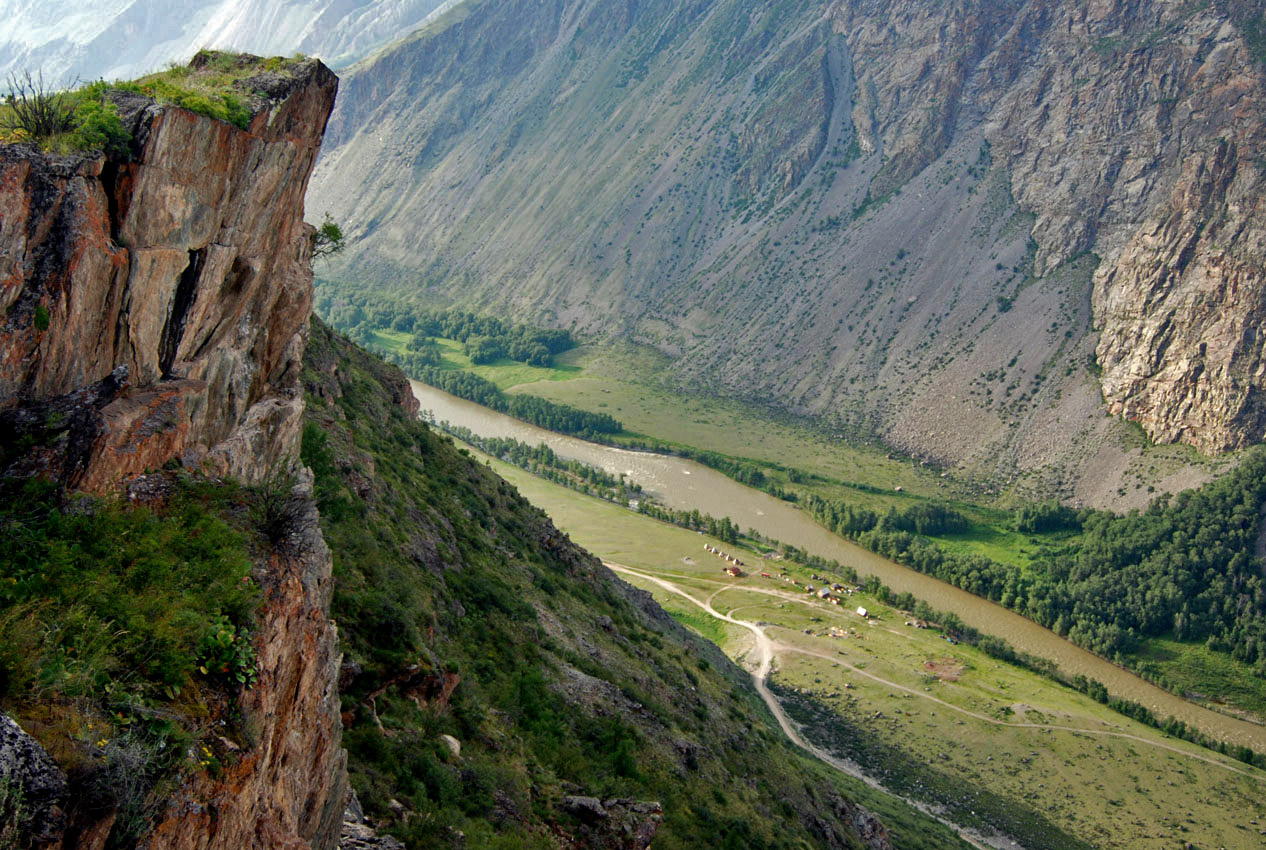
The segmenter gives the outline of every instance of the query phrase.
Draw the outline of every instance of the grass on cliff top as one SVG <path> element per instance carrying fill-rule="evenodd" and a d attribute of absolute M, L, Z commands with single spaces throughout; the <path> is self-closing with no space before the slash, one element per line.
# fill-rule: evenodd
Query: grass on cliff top
<path fill-rule="evenodd" d="M 176 65 L 133 81 L 95 82 L 67 91 L 49 90 L 40 76 L 11 77 L 5 99 L 0 105 L 0 143 L 32 143 L 45 152 L 65 154 L 99 149 L 115 159 L 127 158 L 130 136 L 106 94 L 110 89 L 132 92 L 246 129 L 254 113 L 249 100 L 254 93 L 245 82 L 261 73 L 288 73 L 304 60 L 304 56 L 263 58 L 245 54 L 202 50 L 186 65 Z"/>
<path fill-rule="evenodd" d="M 292 70 L 307 58 L 299 54 L 291 58 L 279 57 L 261 58 L 250 54 L 203 50 L 196 53 L 188 65 L 173 65 L 165 70 L 130 82 L 114 83 L 112 87 L 144 94 L 160 103 L 170 104 L 204 115 L 231 123 L 245 130 L 253 115 L 248 99 L 251 93 L 244 82 L 265 72 L 284 73 Z"/>

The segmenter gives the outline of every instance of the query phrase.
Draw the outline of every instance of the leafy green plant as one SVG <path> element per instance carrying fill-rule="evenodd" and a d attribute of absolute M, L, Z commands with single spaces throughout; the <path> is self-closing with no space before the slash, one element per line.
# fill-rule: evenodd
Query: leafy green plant
<path fill-rule="evenodd" d="M 238 95 L 230 91 L 212 91 L 186 88 L 174 82 L 172 78 L 159 74 L 132 82 L 116 83 L 114 87 L 150 97 L 161 103 L 170 104 L 204 116 L 228 122 L 244 130 L 248 127 L 253 113 Z"/>
<path fill-rule="evenodd" d="M 313 237 L 311 256 L 313 262 L 321 258 L 327 258 L 343 250 L 345 244 L 343 232 L 339 224 L 334 221 L 327 211 L 321 225 L 317 227 Z"/>
<path fill-rule="evenodd" d="M 129 154 L 130 134 L 123 125 L 115 107 L 105 96 L 110 86 L 100 81 L 75 90 L 47 92 L 41 77 L 32 78 L 28 71 L 22 78 L 11 76 L 9 92 L 0 111 L 0 140 L 32 143 L 44 150 L 60 153 L 99 150 L 116 159 L 126 159 Z"/>
<path fill-rule="evenodd" d="M 78 102 L 75 109 L 75 126 L 68 141 L 71 147 L 80 150 L 101 150 L 111 159 L 125 160 L 129 158 L 131 135 L 125 128 L 114 104 L 105 99 L 106 85 L 102 83 L 95 83 L 76 93 Z"/>
<path fill-rule="evenodd" d="M 239 629 L 225 614 L 219 613 L 214 618 L 202 642 L 198 658 L 200 672 L 204 675 L 227 678 L 249 689 L 257 680 L 256 651 L 248 629 Z"/>

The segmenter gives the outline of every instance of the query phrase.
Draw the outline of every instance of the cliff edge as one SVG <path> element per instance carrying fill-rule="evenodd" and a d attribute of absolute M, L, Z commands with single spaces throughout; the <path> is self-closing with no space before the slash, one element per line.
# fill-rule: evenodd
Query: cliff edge
<path fill-rule="evenodd" d="M 304 194 L 337 89 L 337 78 L 320 62 L 311 59 L 283 72 L 266 72 L 247 81 L 257 102 L 247 130 L 123 91 L 112 96 L 132 136 L 132 155 L 124 162 L 100 155 L 46 156 L 27 146 L 0 146 L 0 292 L 0 430 L 10 448 L 22 443 L 21 455 L 4 459 L 11 472 L 47 472 L 89 492 L 107 490 L 120 480 L 173 459 L 255 482 L 296 451 L 302 402 L 297 383 L 305 328 L 312 307 L 311 231 L 302 219 Z"/>
<path fill-rule="evenodd" d="M 264 544 L 250 544 L 248 586 L 258 586 L 261 602 L 251 622 L 253 688 L 227 684 L 246 731 L 240 744 L 207 732 L 202 739 L 232 751 L 224 767 L 182 774 L 165 807 L 150 818 L 140 847 L 159 848 L 329 848 L 337 844 L 347 792 L 337 689 L 339 654 L 330 608 L 332 561 L 317 524 L 310 477 L 296 467 L 304 399 L 299 382 L 311 304 L 313 229 L 303 222 L 303 197 L 337 91 L 338 78 L 320 62 L 201 53 L 182 75 L 217 74 L 232 79 L 232 103 L 242 107 L 235 124 L 157 101 L 128 90 L 106 92 L 131 138 L 128 155 L 48 155 L 29 145 L 0 145 L 0 473 L 7 479 L 41 476 L 104 497 L 125 488 L 132 505 L 172 503 L 175 474 L 147 474 L 161 467 L 181 467 L 214 486 L 226 478 L 276 489 L 283 517 Z M 72 774 L 64 847 L 104 846 L 123 809 L 93 811 L 76 797 Z M 108 733 L 93 748 L 48 726 L 32 733 L 56 754 L 57 744 L 110 761 Z M 213 702 L 191 708 L 208 722 L 221 725 Z M 186 710 L 192 699 L 182 696 L 164 711 Z"/>

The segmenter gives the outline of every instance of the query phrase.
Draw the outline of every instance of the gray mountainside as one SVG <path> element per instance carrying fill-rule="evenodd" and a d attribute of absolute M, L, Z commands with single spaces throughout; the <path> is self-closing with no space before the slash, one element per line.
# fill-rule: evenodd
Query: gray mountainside
<path fill-rule="evenodd" d="M 435 301 L 528 315 L 541 322 L 650 343 L 675 356 L 672 379 L 758 400 L 837 425 L 861 426 L 901 449 L 979 474 L 1024 477 L 1039 489 L 1102 504 L 1128 471 L 1127 431 L 1112 416 L 1135 420 L 1158 442 L 1180 441 L 1214 453 L 1262 439 L 1266 366 L 1258 336 L 1263 314 L 1263 150 L 1260 4 L 1025 0 L 811 2 L 526 0 L 470 2 L 348 72 L 308 203 L 346 222 L 354 243 L 329 275 Z"/>
<path fill-rule="evenodd" d="M 41 71 L 50 84 L 72 84 L 75 80 L 126 79 L 160 69 L 171 61 L 187 61 L 197 49 L 209 48 L 243 50 L 263 55 L 303 53 L 323 57 L 332 67 L 344 67 L 422 23 L 441 4 L 441 0 L 88 0 L 72 3 L 65 0 L 0 0 L 0 77 L 26 70 Z"/>

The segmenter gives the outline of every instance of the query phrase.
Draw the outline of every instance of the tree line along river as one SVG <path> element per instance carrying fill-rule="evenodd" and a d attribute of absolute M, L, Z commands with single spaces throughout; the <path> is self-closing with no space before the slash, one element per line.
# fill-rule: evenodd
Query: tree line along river
<path fill-rule="evenodd" d="M 410 382 L 423 411 L 430 411 L 437 421 L 447 421 L 485 437 L 512 438 L 532 445 L 544 443 L 562 457 L 581 461 L 636 482 L 667 507 L 729 517 L 738 526 L 795 546 L 817 556 L 852 566 L 861 575 L 875 575 L 895 592 L 908 592 L 937 609 L 955 613 L 965 624 L 1008 641 L 1015 649 L 1052 660 L 1069 675 L 1079 674 L 1102 682 L 1112 694 L 1145 705 L 1159 718 L 1174 717 L 1230 743 L 1266 750 L 1266 727 L 1206 709 L 1159 688 L 1128 671 L 1077 646 L 1045 628 L 1005 608 L 932 577 L 887 560 L 823 528 L 805 512 L 794 505 L 738 483 L 716 471 L 688 459 L 600 445 L 539 428 L 415 381 Z"/>

